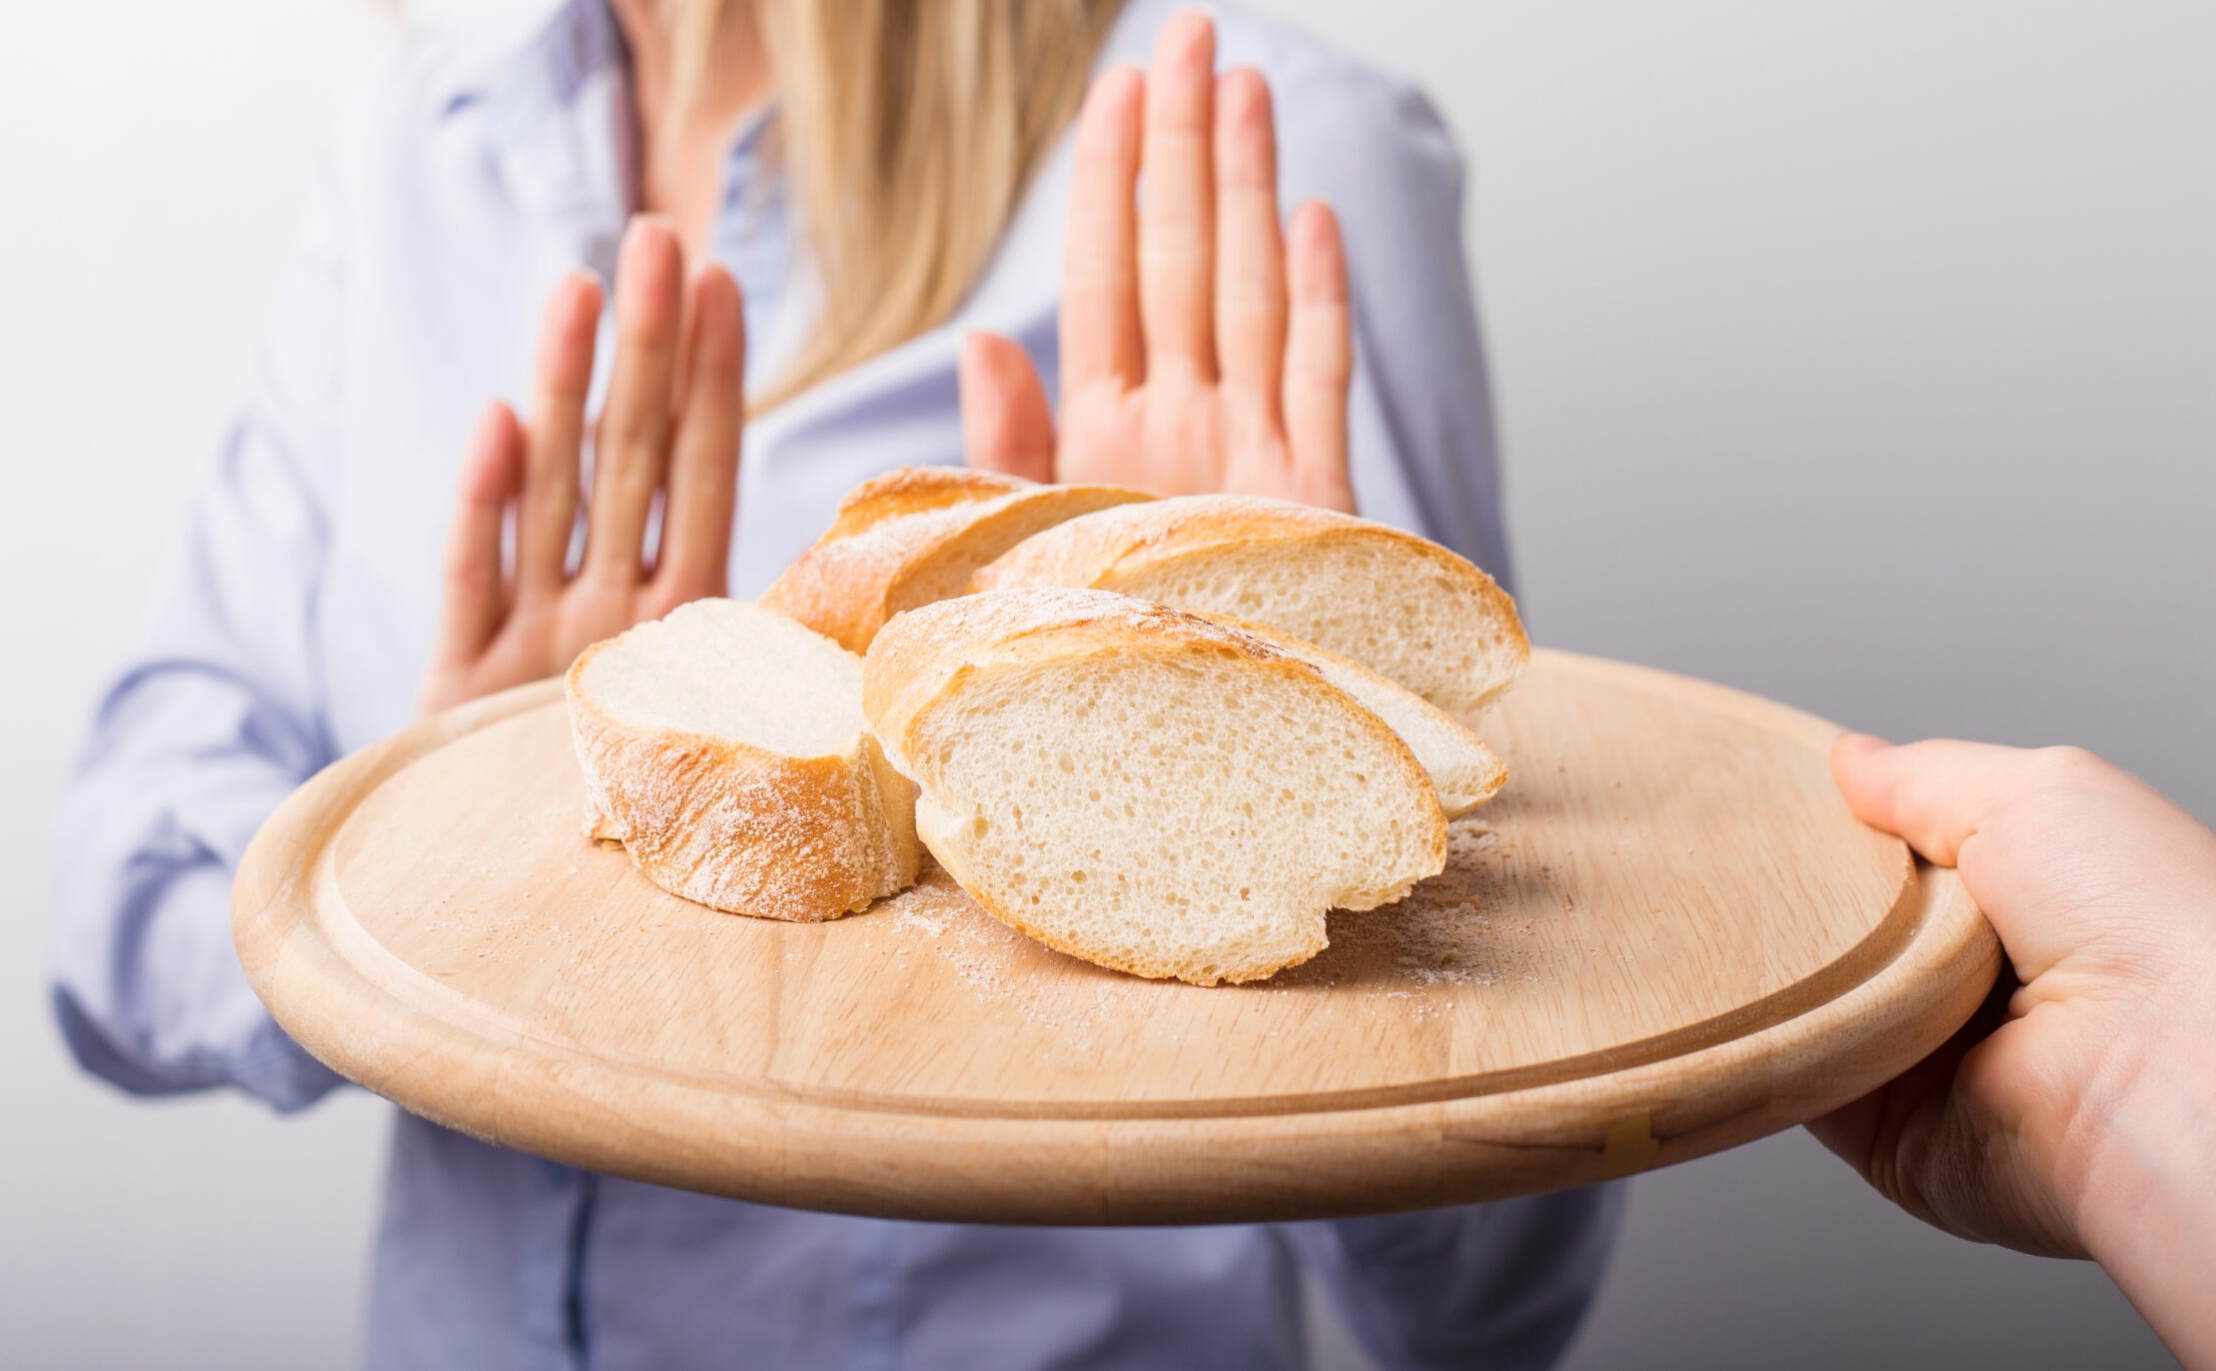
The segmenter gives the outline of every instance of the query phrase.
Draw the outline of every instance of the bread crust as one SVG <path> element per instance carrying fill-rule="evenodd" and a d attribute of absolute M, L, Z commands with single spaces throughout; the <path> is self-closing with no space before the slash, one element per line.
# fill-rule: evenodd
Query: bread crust
<path fill-rule="evenodd" d="M 1329 545 L 1363 545 L 1424 561 L 1463 589 L 1516 665 L 1506 679 L 1468 699 L 1432 701 L 1460 714 L 1497 698 L 1529 659 L 1529 642 L 1512 598 L 1484 571 L 1447 548 L 1389 525 L 1286 501 L 1233 494 L 1175 497 L 1070 520 L 1028 539 L 978 571 L 970 582 L 973 592 L 1040 584 L 1123 591 L 1143 576 L 1169 564 L 1226 549 L 1273 547 L 1277 556 L 1292 558 Z"/>
<path fill-rule="evenodd" d="M 855 535 L 884 520 L 975 501 L 985 500 L 1035 487 L 1036 483 L 1015 476 L 963 467 L 924 466 L 898 468 L 870 479 L 853 488 L 840 500 L 832 526 L 818 539 L 819 544 Z"/>
<path fill-rule="evenodd" d="M 1056 588 L 1036 588 L 1012 595 L 985 595 L 947 601 L 892 623 L 874 642 L 865 662 L 864 712 L 894 768 L 918 783 L 917 824 L 920 839 L 973 898 L 995 917 L 1047 946 L 1094 963 L 1144 977 L 1184 979 L 1200 985 L 1258 980 L 1311 958 L 1328 944 L 1320 914 L 1303 943 L 1277 958 L 1248 965 L 1218 966 L 1216 976 L 1200 976 L 1191 964 L 1150 957 L 1131 947 L 1092 942 L 1041 928 L 1002 900 L 972 870 L 956 824 L 932 800 L 932 767 L 916 746 L 934 711 L 994 673 L 1071 665 L 1096 656 L 1220 657 L 1331 696 L 1394 758 L 1403 786 L 1425 804 L 1420 868 L 1392 888 L 1350 893 L 1339 907 L 1365 910 L 1398 900 L 1419 880 L 1444 870 L 1447 827 L 1429 777 L 1405 742 L 1382 721 L 1316 670 L 1234 627 L 1130 597 Z"/>
<path fill-rule="evenodd" d="M 758 602 L 859 653 L 865 651 L 880 628 L 897 613 L 965 592 L 976 569 L 1027 538 L 1064 521 L 1123 504 L 1151 500 L 1144 492 L 1106 485 L 1049 486 L 954 468 L 904 468 L 872 481 L 850 496 L 830 531 L 780 575 Z"/>
<path fill-rule="evenodd" d="M 913 883 L 919 859 L 912 807 L 912 787 L 890 767 L 866 732 L 849 755 L 798 758 L 729 739 L 676 730 L 633 726 L 611 716 L 579 686 L 589 662 L 621 638 L 590 646 L 573 665 L 565 681 L 573 739 L 587 788 L 586 836 L 622 844 L 640 871 L 664 890 L 719 910 L 795 922 L 819 922 L 852 913 Z"/>

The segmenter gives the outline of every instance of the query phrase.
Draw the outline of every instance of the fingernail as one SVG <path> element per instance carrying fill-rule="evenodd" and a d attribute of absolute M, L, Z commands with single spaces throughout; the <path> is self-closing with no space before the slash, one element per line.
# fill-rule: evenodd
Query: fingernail
<path fill-rule="evenodd" d="M 626 225 L 624 240 L 627 245 L 638 240 L 649 228 L 674 234 L 674 226 L 668 215 L 659 212 L 642 211 L 632 215 Z"/>
<path fill-rule="evenodd" d="M 1216 14 L 1214 8 L 1209 5 L 1203 4 L 1190 6 L 1177 12 L 1173 17 L 1171 22 L 1190 26 L 1190 22 L 1196 20 L 1203 26 L 1209 41 L 1213 41 Z"/>
<path fill-rule="evenodd" d="M 1851 731 L 1841 735 L 1834 745 L 1835 751 L 1860 755 L 1888 749 L 1892 746 L 1887 740 L 1874 736 Z"/>

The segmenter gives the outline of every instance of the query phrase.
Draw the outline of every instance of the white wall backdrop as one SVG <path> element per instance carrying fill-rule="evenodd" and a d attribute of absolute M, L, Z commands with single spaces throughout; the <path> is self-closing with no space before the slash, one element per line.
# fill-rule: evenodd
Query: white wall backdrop
<path fill-rule="evenodd" d="M 2216 273 L 2214 10 L 2190 0 L 1866 0 L 1859 4 L 1268 0 L 1266 6 L 1429 88 L 1473 160 L 1471 240 L 1498 395 L 1525 605 L 1539 639 L 1718 678 L 1895 737 L 1941 732 L 2094 745 L 2216 819 Z M 46 817 L 95 685 L 132 632 L 162 538 L 223 425 L 317 150 L 348 84 L 392 38 L 393 23 L 364 0 L 83 0 L 17 8 L 0 55 L 0 258 L 13 265 L 0 321 L 0 565 L 14 610 L 0 701 L 8 784 L 0 789 L 0 1173 L 0 1318 L 11 1364 L 44 1367 L 324 1367 L 351 1363 L 382 1140 L 383 1106 L 354 1095 L 285 1121 L 231 1098 L 137 1103 L 74 1074 L 49 1023 L 44 992 Z M 1638 1181 L 1626 1244 L 1573 1366 L 2168 1365 L 2099 1271 L 1954 1243 L 1890 1211 L 1799 1133 Z M 1319 1363 L 1356 1365 L 1327 1327 Z"/>

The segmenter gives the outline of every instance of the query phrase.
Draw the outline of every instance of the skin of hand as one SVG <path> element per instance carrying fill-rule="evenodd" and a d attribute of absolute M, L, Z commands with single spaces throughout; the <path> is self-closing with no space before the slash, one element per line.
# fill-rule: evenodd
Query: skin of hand
<path fill-rule="evenodd" d="M 628 227 L 619 255 L 616 289 L 617 343 L 609 389 L 593 435 L 594 466 L 582 556 L 573 570 L 569 554 L 579 515 L 582 445 L 602 295 L 598 280 L 582 272 L 554 288 L 544 316 L 527 423 L 499 400 L 488 405 L 475 426 L 462 465 L 459 501 L 445 557 L 443 611 L 433 658 L 422 684 L 418 707 L 424 715 L 506 688 L 562 673 L 582 648 L 696 598 L 725 594 L 743 418 L 744 328 L 740 290 L 727 272 L 711 263 L 686 276 L 683 251 L 667 218 L 641 214 Z M 649 552 L 646 536 L 656 495 L 662 496 L 659 545 Z M 513 527 L 513 565 L 503 565 L 503 532 Z"/>
<path fill-rule="evenodd" d="M 1214 30 L 1206 15 L 1188 11 L 1164 25 L 1148 72 L 1116 67 L 1097 78 L 1080 113 L 1075 143 L 1060 329 L 1060 437 L 1035 367 L 1013 339 L 982 332 L 965 339 L 959 372 L 968 464 L 1038 480 L 1123 484 L 1161 494 L 1231 492 L 1275 496 L 1348 512 L 1356 508 L 1347 470 L 1347 402 L 1353 362 L 1347 271 L 1336 216 L 1322 203 L 1303 204 L 1280 231 L 1273 110 L 1267 82 L 1252 69 L 1214 73 Z"/>
<path fill-rule="evenodd" d="M 1896 747 L 1850 734 L 1833 750 L 1833 775 L 1858 817 L 1904 838 L 1931 862 L 1953 866 L 2001 938 L 2008 964 L 1992 1001 L 1952 1042 L 1896 1081 L 1810 1125 L 1816 1136 L 1903 1209 L 1953 1234 L 2046 1255 L 2095 1257 L 2185 1365 L 2216 1368 L 2216 848 L 2216 834 L 2131 775 L 2076 748 L 2027 751 L 1946 740 Z"/>

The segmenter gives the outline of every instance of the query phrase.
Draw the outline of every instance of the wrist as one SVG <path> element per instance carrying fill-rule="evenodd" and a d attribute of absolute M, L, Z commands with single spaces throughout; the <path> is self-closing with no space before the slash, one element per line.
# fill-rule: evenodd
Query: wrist
<path fill-rule="evenodd" d="M 2077 1127 L 2089 1139 L 2070 1208 L 2083 1245 L 2187 1366 L 2216 1366 L 2216 1311 L 2207 1299 L 2207 1274 L 2216 1270 L 2216 1005 L 2208 1004 L 2207 980 L 2178 976 L 2180 993 L 2149 994 L 2146 1003 L 2187 1012 L 2168 1014 L 2155 1032 L 2121 1035 L 2137 1044 L 2129 1056 L 2116 1061 L 2084 1092 Z"/>

